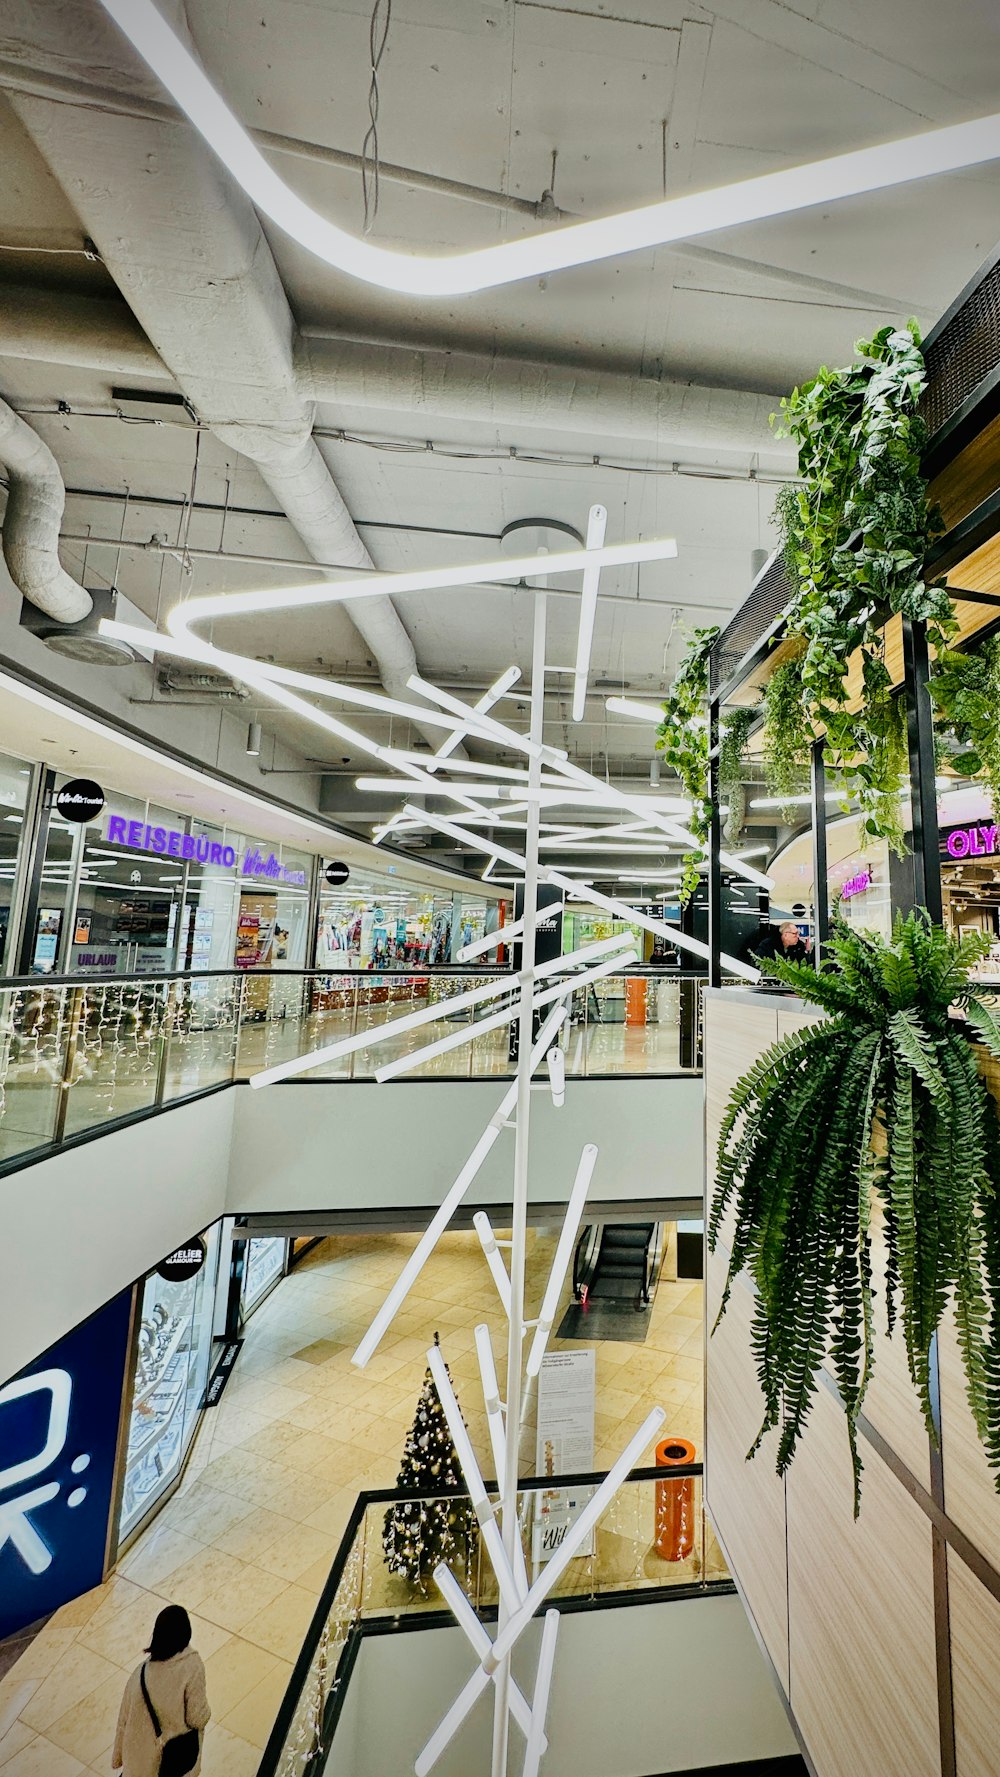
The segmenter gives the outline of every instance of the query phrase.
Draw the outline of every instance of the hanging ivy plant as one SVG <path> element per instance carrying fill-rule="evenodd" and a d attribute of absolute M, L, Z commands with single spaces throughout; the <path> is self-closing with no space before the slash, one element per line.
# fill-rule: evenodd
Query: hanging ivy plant
<path fill-rule="evenodd" d="M 925 581 L 922 568 L 930 545 L 942 528 L 939 512 L 929 504 L 920 462 L 927 432 L 918 408 L 926 377 L 916 322 L 885 328 L 856 347 L 860 358 L 843 370 L 820 369 L 815 378 L 783 400 L 777 433 L 796 440 L 800 483 L 782 489 L 775 513 L 794 590 L 787 614 L 787 632 L 804 643 L 797 670 L 807 722 L 825 727 L 831 764 L 852 770 L 868 834 L 885 837 L 896 851 L 904 849 L 898 802 L 901 753 L 899 719 L 883 657 L 883 627 L 893 614 L 928 622 L 932 644 L 943 648 L 955 629 L 948 591 Z M 859 649 L 862 660 L 861 710 L 849 711 L 848 662 Z"/>
<path fill-rule="evenodd" d="M 708 737 L 706 707 L 708 701 L 710 654 L 719 633 L 718 625 L 695 630 L 663 706 L 663 719 L 657 730 L 656 749 L 662 753 L 666 764 L 676 773 L 693 808 L 687 824 L 701 848 L 686 853 L 682 861 L 684 872 L 679 893 L 682 904 L 689 899 L 698 882 L 698 864 L 702 860 L 710 823 L 710 805 L 708 799 Z"/>
<path fill-rule="evenodd" d="M 764 696 L 763 759 L 765 778 L 771 794 L 782 799 L 782 813 L 787 820 L 794 817 L 790 799 L 801 790 L 813 735 L 803 693 L 801 675 L 801 653 L 777 666 L 767 683 Z"/>
<path fill-rule="evenodd" d="M 871 1228 L 875 1204 L 883 1210 L 888 1259 L 878 1285 L 885 1290 L 890 1333 L 899 1318 L 911 1376 L 932 1438 L 930 1346 L 949 1300 L 953 1303 L 970 1404 L 993 1468 L 1000 1469 L 1000 1122 L 969 1042 L 948 1009 L 957 1005 L 991 1053 L 1000 1055 L 1000 1026 L 967 977 L 989 946 L 981 933 L 954 939 L 919 911 L 894 925 L 891 941 L 843 926 L 831 941 L 831 959 L 821 970 L 776 959 L 763 966 L 828 1016 L 770 1048 L 733 1090 L 719 1136 L 717 1186 L 707 1237 L 714 1251 L 728 1207 L 735 1205 L 735 1225 L 720 1320 L 735 1279 L 747 1269 L 756 1288 L 752 1342 L 766 1411 L 751 1457 L 768 1431 L 780 1427 L 776 1468 L 786 1472 L 808 1418 L 821 1364 L 830 1363 L 847 1413 L 857 1514 L 861 1471 L 855 1430 L 875 1362 Z"/>
<path fill-rule="evenodd" d="M 1000 821 L 1000 637 L 992 637 L 973 652 L 962 653 L 944 648 L 938 655 L 930 685 L 931 696 L 938 712 L 938 727 L 962 749 L 946 761 L 966 776 L 984 776 L 994 819 Z"/>
<path fill-rule="evenodd" d="M 747 802 L 745 781 L 749 771 L 748 745 L 750 734 L 761 716 L 758 708 L 748 706 L 734 709 L 722 717 L 719 752 L 719 791 L 725 794 L 729 805 L 723 834 L 729 844 L 735 843 L 741 834 L 745 819 Z"/>

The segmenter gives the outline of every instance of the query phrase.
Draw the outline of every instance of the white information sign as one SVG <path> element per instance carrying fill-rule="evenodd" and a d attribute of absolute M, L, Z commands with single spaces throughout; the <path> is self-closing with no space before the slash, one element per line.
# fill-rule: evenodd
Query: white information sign
<path fill-rule="evenodd" d="M 594 1471 L 595 1392 L 596 1368 L 594 1348 L 550 1353 L 544 1357 L 539 1375 L 536 1446 L 536 1474 L 548 1476 Z M 592 1495 L 590 1487 L 550 1488 L 536 1492 L 532 1540 L 532 1561 L 537 1565 L 549 1559 L 558 1549 L 575 1518 Z M 593 1535 L 580 1548 L 582 1558 L 594 1554 Z"/>

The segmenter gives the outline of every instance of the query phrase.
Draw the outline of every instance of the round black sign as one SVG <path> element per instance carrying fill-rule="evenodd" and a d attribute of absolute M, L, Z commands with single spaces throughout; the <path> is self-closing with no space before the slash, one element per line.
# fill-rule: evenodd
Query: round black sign
<path fill-rule="evenodd" d="M 63 818 L 71 822 L 83 824 L 92 821 L 100 815 L 105 805 L 104 791 L 95 781 L 82 778 L 72 780 L 56 792 L 53 806 Z"/>
<path fill-rule="evenodd" d="M 196 1237 L 167 1256 L 156 1268 L 157 1274 L 168 1282 L 183 1282 L 197 1274 L 204 1264 L 207 1251 L 206 1243 L 203 1237 Z"/>
<path fill-rule="evenodd" d="M 350 873 L 348 865 L 341 861 L 332 861 L 327 864 L 325 871 L 325 879 L 330 886 L 340 886 L 347 881 Z"/>

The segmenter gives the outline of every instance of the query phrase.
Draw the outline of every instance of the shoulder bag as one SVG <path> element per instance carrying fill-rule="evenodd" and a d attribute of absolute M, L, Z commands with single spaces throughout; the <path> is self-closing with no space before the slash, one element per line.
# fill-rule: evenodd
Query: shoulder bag
<path fill-rule="evenodd" d="M 161 1725 L 147 1690 L 144 1664 L 140 1670 L 140 1682 L 142 1693 L 160 1751 L 159 1777 L 184 1777 L 193 1770 L 198 1761 L 200 1749 L 200 1737 L 198 1729 L 188 1729 L 181 1734 L 161 1742 Z"/>

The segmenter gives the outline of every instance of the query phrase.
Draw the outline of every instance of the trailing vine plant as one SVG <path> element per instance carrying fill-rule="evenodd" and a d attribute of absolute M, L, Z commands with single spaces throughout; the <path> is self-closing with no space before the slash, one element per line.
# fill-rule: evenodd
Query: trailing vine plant
<path fill-rule="evenodd" d="M 720 793 L 726 796 L 729 805 L 723 832 L 728 843 L 736 843 L 743 828 L 746 814 L 746 779 L 749 769 L 748 746 L 750 734 L 760 717 L 760 709 L 750 706 L 734 708 L 722 717 L 719 746 L 718 777 Z"/>
<path fill-rule="evenodd" d="M 698 882 L 698 866 L 703 857 L 710 824 L 710 806 L 708 798 L 708 758 L 709 750 L 706 709 L 708 699 L 710 653 L 719 633 L 718 625 L 695 630 L 663 706 L 663 719 L 657 730 L 656 749 L 662 753 L 665 763 L 675 772 L 693 809 L 687 825 L 700 847 L 687 852 L 682 860 L 683 874 L 679 894 L 682 904 L 689 899 Z"/>
<path fill-rule="evenodd" d="M 825 730 L 831 764 L 851 771 L 867 834 L 886 838 L 897 854 L 904 850 L 898 795 L 904 753 L 901 720 L 883 655 L 885 622 L 894 614 L 927 622 L 933 645 L 945 647 L 955 627 L 947 590 L 924 581 L 923 566 L 930 545 L 942 528 L 939 511 L 929 504 L 920 462 L 927 431 L 917 408 L 926 377 L 917 325 L 912 319 L 903 328 L 886 327 L 856 347 L 859 358 L 844 370 L 822 367 L 814 378 L 782 401 L 777 433 L 796 440 L 800 481 L 781 490 L 775 513 L 794 590 L 786 615 L 786 633 L 804 644 L 796 668 L 806 721 Z M 847 662 L 859 650 L 862 663 L 861 709 L 848 709 Z M 791 698 L 791 672 L 780 696 Z"/>
<path fill-rule="evenodd" d="M 786 819 L 791 818 L 791 799 L 801 788 L 813 734 L 802 691 L 800 653 L 782 662 L 776 667 L 767 683 L 764 696 L 763 757 L 765 779 L 772 795 L 782 799 L 782 811 Z"/>
<path fill-rule="evenodd" d="M 983 776 L 995 821 L 1000 821 L 1000 637 L 992 637 L 971 652 L 963 653 L 943 648 L 937 656 L 930 684 L 931 697 L 936 707 L 938 731 L 954 741 L 960 750 L 946 761 L 964 776 Z"/>
<path fill-rule="evenodd" d="M 843 925 L 830 942 L 831 958 L 821 970 L 776 959 L 762 965 L 827 1017 L 773 1045 L 736 1084 L 719 1135 L 717 1185 L 707 1233 L 711 1251 L 732 1230 L 728 1274 L 716 1325 L 725 1312 L 734 1280 L 746 1269 L 756 1286 L 752 1342 L 766 1412 L 750 1457 L 770 1430 L 778 1428 L 777 1470 L 786 1473 L 807 1420 L 823 1362 L 831 1365 L 846 1411 L 858 1514 L 862 1468 L 857 1445 L 857 1423 L 874 1368 L 873 1297 L 877 1283 L 885 1292 L 889 1333 L 900 1322 L 911 1377 L 931 1436 L 937 1438 L 931 1396 L 931 1344 L 947 1304 L 952 1301 L 970 1404 L 992 1467 L 1000 1470 L 1000 1123 L 971 1044 L 948 1008 L 960 1006 L 979 1041 L 1000 1056 L 1000 1025 L 967 976 L 989 945 L 980 933 L 953 938 L 921 912 L 896 920 L 890 941 Z M 885 1256 L 878 1279 L 873 1278 L 873 1217 L 879 1208 L 884 1219 Z"/>

